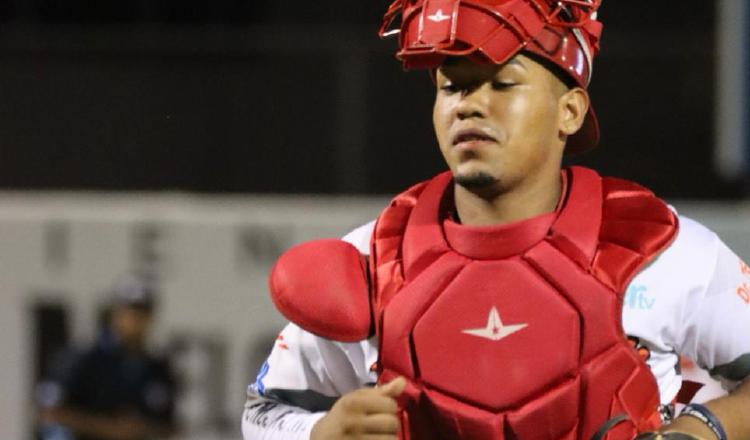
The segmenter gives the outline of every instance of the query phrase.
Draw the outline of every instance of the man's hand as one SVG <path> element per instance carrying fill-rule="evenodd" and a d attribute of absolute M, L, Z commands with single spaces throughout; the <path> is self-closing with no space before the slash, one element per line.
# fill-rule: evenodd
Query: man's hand
<path fill-rule="evenodd" d="M 399 420 L 397 415 L 398 407 L 396 399 L 403 391 L 407 382 L 402 378 L 398 378 L 380 387 L 376 388 L 362 388 L 346 394 L 335 403 L 327 415 L 320 419 L 315 425 L 311 433 L 311 440 L 396 440 L 399 428 Z"/>

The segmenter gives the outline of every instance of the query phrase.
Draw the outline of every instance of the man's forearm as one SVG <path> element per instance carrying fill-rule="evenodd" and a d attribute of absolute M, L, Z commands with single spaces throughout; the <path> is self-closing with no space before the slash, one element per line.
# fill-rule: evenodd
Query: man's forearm
<path fill-rule="evenodd" d="M 750 380 L 746 380 L 737 389 L 727 396 L 713 400 L 705 404 L 721 423 L 727 435 L 729 440 L 742 440 L 750 438 Z M 714 440 L 716 436 L 708 426 L 694 417 L 683 416 L 678 418 L 672 423 L 664 427 L 662 431 L 678 431 L 693 434 L 702 438 Z"/>
<path fill-rule="evenodd" d="M 314 413 L 301 408 L 285 404 L 274 400 L 252 395 L 247 401 L 242 418 L 243 439 L 248 440 L 308 440 L 313 427 L 318 420 L 326 414 L 324 412 Z"/>

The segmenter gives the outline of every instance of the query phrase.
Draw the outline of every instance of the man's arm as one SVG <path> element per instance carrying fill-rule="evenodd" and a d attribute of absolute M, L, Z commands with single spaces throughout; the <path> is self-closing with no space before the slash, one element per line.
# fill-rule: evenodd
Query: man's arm
<path fill-rule="evenodd" d="M 728 439 L 733 440 L 750 439 L 750 380 L 746 380 L 739 387 L 727 396 L 710 401 L 704 405 L 718 418 L 726 432 Z M 674 422 L 664 427 L 661 431 L 677 431 L 692 434 L 704 439 L 713 439 L 717 437 L 708 426 L 696 418 L 687 416 L 682 416 L 675 419 Z"/>
<path fill-rule="evenodd" d="M 362 388 L 370 388 L 376 378 L 370 367 L 378 359 L 375 341 L 362 341 L 358 343 L 340 343 L 318 337 L 290 323 L 281 332 L 267 361 L 261 369 L 255 382 L 248 389 L 248 398 L 242 418 L 244 440 L 299 439 L 308 439 L 315 424 L 339 401 L 341 396 Z"/>
<path fill-rule="evenodd" d="M 397 414 L 398 408 L 396 398 L 403 390 L 406 383 L 404 379 L 400 378 L 381 387 L 375 388 L 364 387 L 348 393 L 338 399 L 328 412 L 309 412 L 301 408 L 285 404 L 281 402 L 256 396 L 249 398 L 245 406 L 242 425 L 243 437 L 246 440 L 353 440 L 363 438 L 385 440 L 396 440 L 400 424 Z"/>
<path fill-rule="evenodd" d="M 370 368 L 377 360 L 377 345 L 371 341 L 362 341 L 358 343 L 339 343 L 318 337 L 290 323 L 280 334 L 268 359 L 262 368 L 255 383 L 248 388 L 248 397 L 242 419 L 243 435 L 245 440 L 256 439 L 268 440 L 275 439 L 308 439 L 315 424 L 339 401 L 341 396 L 363 388 L 370 388 L 377 378 Z M 350 232 L 341 239 L 353 245 L 363 254 L 368 253 L 374 222 L 370 222 Z"/>
<path fill-rule="evenodd" d="M 715 237 L 715 248 L 706 254 L 713 255 L 712 261 L 706 261 L 707 267 L 713 267 L 703 289 L 697 295 L 689 296 L 690 300 L 684 309 L 681 334 L 678 350 L 714 376 L 722 380 L 724 385 L 731 384 L 729 395 L 711 401 L 703 405 L 716 417 L 730 439 L 750 439 L 750 361 L 750 302 L 742 294 L 750 284 L 750 268 L 719 239 Z M 681 416 L 663 430 L 677 430 L 695 434 L 707 439 L 716 438 L 715 433 L 703 422 L 694 416 Z"/>
<path fill-rule="evenodd" d="M 242 416 L 242 431 L 244 440 L 308 440 L 316 422 L 327 413 L 323 412 L 311 412 L 299 407 L 291 405 L 275 400 L 255 395 L 249 395 Z"/>

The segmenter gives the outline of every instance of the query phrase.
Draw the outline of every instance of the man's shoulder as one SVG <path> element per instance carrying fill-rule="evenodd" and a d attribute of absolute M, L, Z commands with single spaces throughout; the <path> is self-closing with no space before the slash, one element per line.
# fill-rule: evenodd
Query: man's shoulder
<path fill-rule="evenodd" d="M 93 368 L 100 364 L 102 360 L 111 356 L 111 350 L 101 344 L 100 341 L 96 341 L 85 346 L 74 346 L 70 347 L 66 350 L 66 354 L 69 364 L 74 365 L 78 368 Z"/>
<path fill-rule="evenodd" d="M 721 241 L 718 235 L 702 224 L 686 216 L 678 215 L 679 221 L 679 227 L 677 235 L 673 241 L 644 272 L 658 273 L 659 277 L 669 274 L 674 277 L 689 278 L 695 281 L 704 282 L 709 278 L 715 267 L 717 256 Z"/>
<path fill-rule="evenodd" d="M 677 236 L 674 242 L 670 248 L 674 248 L 682 254 L 696 256 L 706 256 L 708 250 L 716 248 L 721 242 L 717 234 L 704 225 L 693 219 L 682 215 L 678 215 L 679 221 L 679 228 Z"/>
<path fill-rule="evenodd" d="M 698 259 L 705 261 L 713 255 L 707 250 L 716 248 L 722 243 L 718 235 L 701 223 L 689 217 L 682 215 L 673 207 L 662 200 L 662 201 L 675 215 L 678 219 L 679 226 L 676 236 L 672 242 L 664 251 L 660 257 L 666 254 L 669 256 L 679 256 L 682 258 L 689 258 Z M 658 194 L 654 194 L 650 188 L 627 178 L 623 178 L 618 176 L 607 176 L 601 175 L 602 179 L 608 182 L 610 187 L 616 188 L 620 185 L 627 185 L 644 189 L 649 192 L 657 198 L 661 200 Z"/>

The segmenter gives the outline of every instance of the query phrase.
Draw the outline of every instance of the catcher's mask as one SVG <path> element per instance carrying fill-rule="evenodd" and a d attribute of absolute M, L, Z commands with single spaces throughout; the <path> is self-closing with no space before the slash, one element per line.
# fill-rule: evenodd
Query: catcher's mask
<path fill-rule="evenodd" d="M 602 24 L 596 20 L 596 12 L 602 0 L 395 0 L 389 7 L 380 30 L 381 37 L 399 34 L 400 51 L 396 55 L 407 69 L 438 68 L 448 56 L 466 56 L 480 63 L 502 64 L 521 51 L 526 51 L 550 61 L 568 75 L 579 86 L 586 89 L 591 79 L 593 60 L 598 51 Z M 595 113 L 590 108 L 583 125 L 577 133 L 568 138 L 566 153 L 580 153 L 594 148 L 599 140 L 599 128 Z M 401 18 L 401 25 L 391 30 L 399 14 Z"/>

